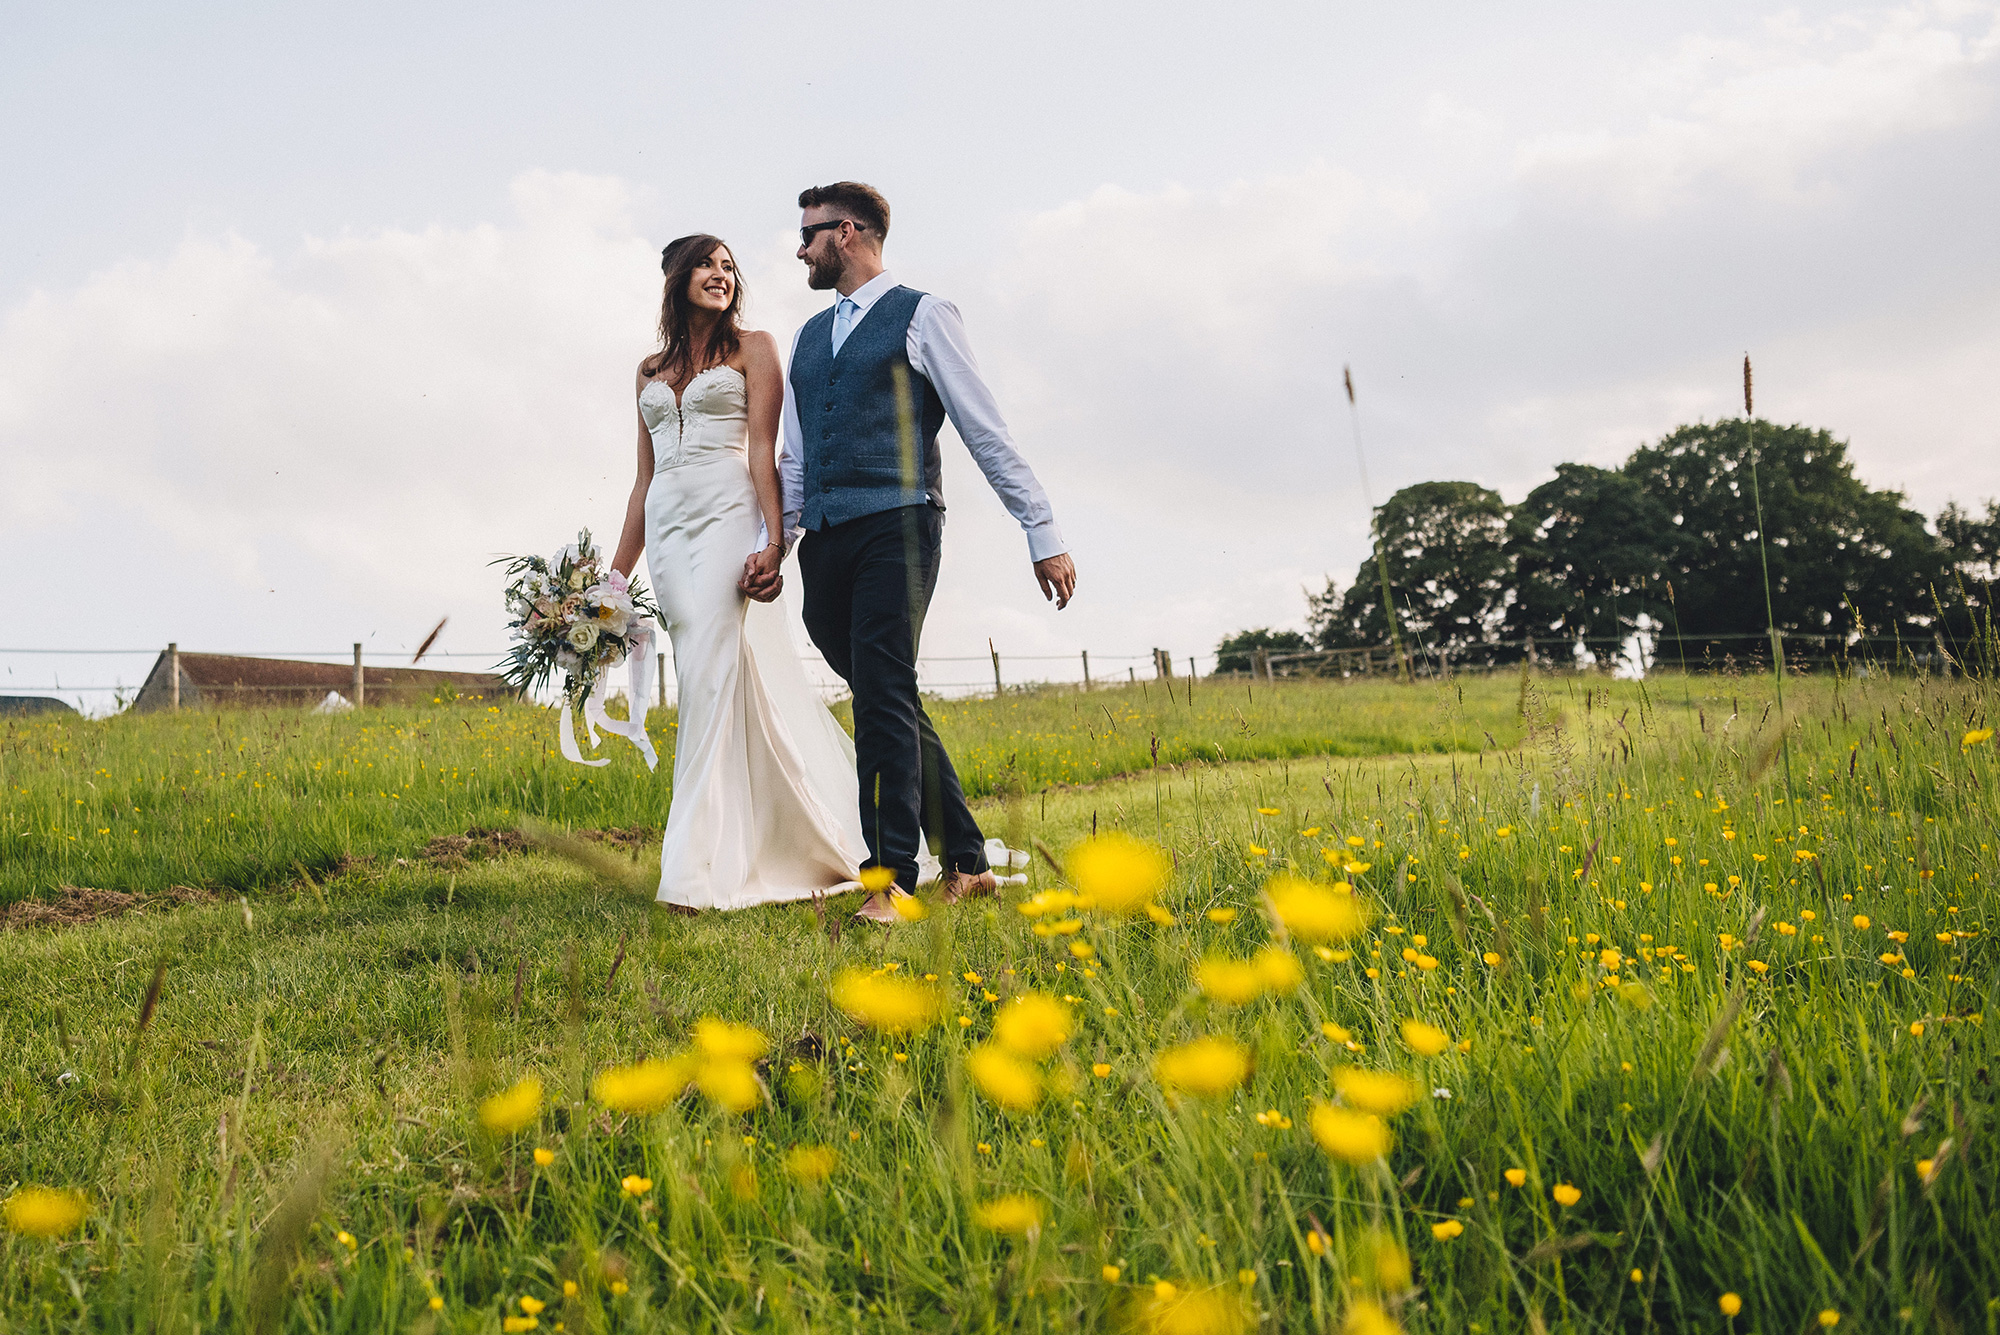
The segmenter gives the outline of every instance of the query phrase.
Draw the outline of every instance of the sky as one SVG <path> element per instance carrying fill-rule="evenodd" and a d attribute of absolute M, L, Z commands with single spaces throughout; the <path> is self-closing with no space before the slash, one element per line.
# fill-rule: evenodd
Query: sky
<path fill-rule="evenodd" d="M 1046 487 L 1081 574 L 1076 602 L 1060 613 L 1040 599 L 1022 536 L 947 429 L 945 563 L 925 635 L 925 681 L 942 688 L 989 679 L 989 641 L 1011 680 L 1122 674 L 1161 646 L 1183 661 L 1243 627 L 1303 625 L 1306 591 L 1351 579 L 1367 545 L 1367 505 L 1340 373 L 1352 365 L 1372 499 L 1419 480 L 1470 479 L 1516 502 L 1563 460 L 1609 465 L 1683 423 L 1739 413 L 1741 357 L 1755 358 L 1760 415 L 1833 431 L 1870 485 L 1902 489 L 1923 512 L 2000 495 L 2000 245 L 2000 0 L 1901 5 L 1275 4 L 731 5 L 11 4 L 0 23 L 0 461 L 0 693 L 53 693 L 101 713 L 170 640 L 187 650 L 346 654 L 398 664 L 443 616 L 442 666 L 481 667 L 506 643 L 496 556 L 554 549 L 584 525 L 613 542 L 633 475 L 632 366 L 655 345 L 661 245 L 696 229 L 729 238 L 744 273 L 752 325 L 789 335 L 824 304 L 793 257 L 799 189 L 844 177 L 876 184 L 895 211 L 885 260 L 901 282 L 953 299 L 1020 446 Z"/>

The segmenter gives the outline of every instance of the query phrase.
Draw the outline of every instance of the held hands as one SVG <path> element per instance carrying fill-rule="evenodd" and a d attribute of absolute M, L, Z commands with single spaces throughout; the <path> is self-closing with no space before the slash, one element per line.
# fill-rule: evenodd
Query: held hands
<path fill-rule="evenodd" d="M 1075 567 L 1068 553 L 1062 553 L 1034 562 L 1034 572 L 1046 600 L 1054 599 L 1058 611 L 1064 609 L 1073 596 L 1076 579 Z"/>
<path fill-rule="evenodd" d="M 782 590 L 782 577 L 780 570 L 786 549 L 780 544 L 772 543 L 761 551 L 752 555 L 746 559 L 743 575 L 739 580 L 739 589 L 752 600 L 768 603 L 776 599 Z"/>

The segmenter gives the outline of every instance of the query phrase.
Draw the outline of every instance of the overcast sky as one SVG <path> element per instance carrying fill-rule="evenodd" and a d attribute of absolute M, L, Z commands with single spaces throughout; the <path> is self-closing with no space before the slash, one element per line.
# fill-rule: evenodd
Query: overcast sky
<path fill-rule="evenodd" d="M 1366 514 L 1338 376 L 1353 364 L 1375 498 L 1420 479 L 1472 479 L 1516 501 L 1564 459 L 1609 464 L 1681 423 L 1740 411 L 1739 358 L 1756 357 L 1760 413 L 1834 431 L 1872 485 L 1903 488 L 1922 511 L 2000 494 L 2000 5 L 985 5 L 64 4 L 10 0 L 0 24 L 0 557 L 8 574 L 0 647 L 332 651 L 360 639 L 386 664 L 449 614 L 441 649 L 474 653 L 504 644 L 494 555 L 553 548 L 586 523 L 613 541 L 633 469 L 632 365 L 652 346 L 661 244 L 694 229 L 731 239 L 748 282 L 751 322 L 782 338 L 822 305 L 793 257 L 799 188 L 844 177 L 872 181 L 895 208 L 887 261 L 900 280 L 954 299 L 1018 440 L 1050 494 L 1082 575 L 1076 604 L 1057 615 L 1034 590 L 1024 540 L 954 441 L 947 439 L 947 550 L 926 655 L 1074 655 L 1202 654 L 1233 629 L 1303 622 L 1303 587 L 1350 579 L 1366 545 Z M 0 689 L 138 681 L 147 659 L 1 655 Z M 979 679 L 980 663 L 934 663 L 932 682 Z M 1068 661 L 1021 662 L 1009 675 L 1074 676 Z"/>

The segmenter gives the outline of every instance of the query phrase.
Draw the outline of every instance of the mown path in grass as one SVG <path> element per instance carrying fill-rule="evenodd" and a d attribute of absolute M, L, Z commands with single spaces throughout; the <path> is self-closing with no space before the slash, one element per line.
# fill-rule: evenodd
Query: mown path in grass
<path fill-rule="evenodd" d="M 353 858 L 412 858 L 434 836 L 513 827 L 529 815 L 568 829 L 662 827 L 670 798 L 675 715 L 658 709 L 648 719 L 662 762 L 652 774 L 623 740 L 608 739 L 609 767 L 591 770 L 560 758 L 553 714 L 530 706 L 447 706 L 319 717 L 297 712 L 218 712 L 5 722 L 0 735 L 0 902 L 54 895 L 63 885 L 152 894 L 180 885 L 237 892 L 333 870 Z M 1406 686 L 1380 681 L 1285 683 L 1275 686 L 1185 680 L 1080 692 L 1056 690 L 930 705 L 972 797 L 1095 781 L 1163 764 L 1319 755 L 1463 752 L 1513 745 L 1521 736 L 1517 686 L 1509 680 Z M 1637 691 L 1620 684 L 1614 694 L 1637 700 Z"/>
<path fill-rule="evenodd" d="M 1166 1318 L 1156 1280 L 1201 1299 L 1210 1331 L 1336 1327 L 1372 1309 L 1406 1330 L 1722 1328 L 1720 1298 L 1742 1299 L 1737 1329 L 1804 1329 L 1830 1311 L 1848 1328 L 1978 1328 L 2000 1285 L 1989 1026 L 1996 766 L 1982 689 L 1911 681 L 1788 692 L 1788 722 L 1743 682 L 1698 682 L 1678 708 L 1538 686 L 1521 746 L 1503 751 L 1186 766 L 982 803 L 989 831 L 1066 856 L 1091 831 L 1123 830 L 1168 850 L 1174 873 L 1157 900 L 1168 921 L 1017 908 L 1061 881 L 1038 859 L 1030 887 L 887 931 L 850 923 L 831 941 L 808 906 L 678 918 L 650 906 L 644 854 L 614 877 L 538 854 L 443 868 L 378 863 L 167 914 L 0 937 L 0 1013 L 26 1040 L 0 1052 L 0 1175 L 85 1190 L 92 1218 L 71 1241 L 0 1241 L 0 1313 L 48 1313 L 40 1328 L 241 1329 L 287 1199 L 301 1201 L 303 1267 L 278 1274 L 281 1325 L 295 1330 L 488 1329 L 545 1302 L 539 1328 L 776 1330 L 1121 1329 Z M 738 1115 L 693 1091 L 655 1117 L 616 1118 L 590 1097 L 591 1077 L 608 1065 L 681 1051 L 708 1014 L 755 1026 L 771 1038 L 766 1102 Z M 1029 990 L 1070 1007 L 1074 1029 L 1037 1068 L 1034 1106 L 1006 1112 L 966 1069 L 1006 999 Z M 1349 1166 L 1314 1137 L 1315 1118 L 1349 1065 L 1408 1079 L 1423 1097 L 1394 1116 L 1388 1157 Z M 1344 877 L 1375 916 L 1366 932 L 1320 954 L 1277 935 L 1259 891 L 1280 871 Z M 844 966 L 938 978 L 942 1022 L 902 1037 L 868 1032 L 829 1003 L 827 982 Z M 1243 1045 L 1251 1065 L 1211 1097 L 1168 1097 L 1154 1071 L 1160 1051 L 1205 1034 Z M 1203 966 L 1290 945 L 1303 973 L 1225 1003 Z M 527 1075 L 543 1081 L 545 1106 L 516 1138 L 481 1129 L 479 1100 Z M 987 1204 L 1019 1195 L 1043 1220 L 1022 1237 L 981 1225 Z M 787 1170 L 791 1151 L 826 1146 L 836 1167 L 822 1183 Z M 1404 1035 L 1410 1018 L 1437 1026 L 1448 1045 L 1423 1057 Z M 133 1020 L 162 961 L 161 1000 L 136 1044 Z"/>

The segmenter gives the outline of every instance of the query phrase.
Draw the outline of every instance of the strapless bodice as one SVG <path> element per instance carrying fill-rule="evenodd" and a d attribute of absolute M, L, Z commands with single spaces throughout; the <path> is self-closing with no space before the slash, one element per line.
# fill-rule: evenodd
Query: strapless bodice
<path fill-rule="evenodd" d="M 742 374 L 729 366 L 716 366 L 696 374 L 676 400 L 672 386 L 660 380 L 647 383 L 639 393 L 639 409 L 652 438 L 656 473 L 683 465 L 717 460 L 727 454 L 747 459 L 747 390 Z"/>

